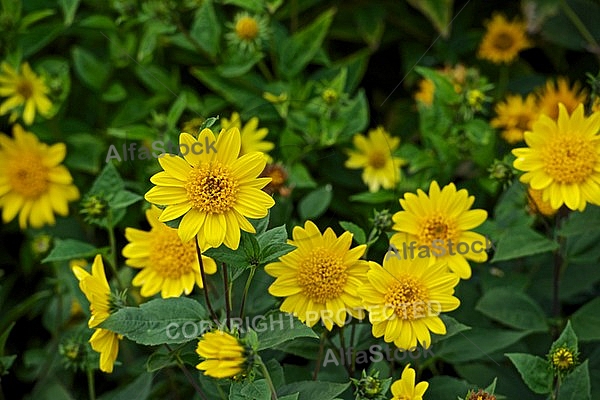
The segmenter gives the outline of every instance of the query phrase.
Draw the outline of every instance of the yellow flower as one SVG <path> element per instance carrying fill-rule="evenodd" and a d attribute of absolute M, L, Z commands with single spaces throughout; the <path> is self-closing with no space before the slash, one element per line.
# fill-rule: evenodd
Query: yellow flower
<path fill-rule="evenodd" d="M 88 322 L 89 328 L 94 328 L 107 319 L 111 313 L 111 297 L 110 288 L 107 281 L 101 256 L 97 254 L 92 265 L 92 275 L 77 265 L 71 269 L 79 281 L 79 287 L 90 303 L 91 316 Z M 100 369 L 104 372 L 111 373 L 118 354 L 118 342 L 122 336 L 105 329 L 97 328 L 90 339 L 90 343 L 93 350 L 100 353 Z"/>
<path fill-rule="evenodd" d="M 196 351 L 198 355 L 205 360 L 196 366 L 197 369 L 204 371 L 204 375 L 210 376 L 216 378 L 228 378 L 233 377 L 245 371 L 246 363 L 246 349 L 238 339 L 228 333 L 221 331 L 206 332 L 199 341 Z"/>
<path fill-rule="evenodd" d="M 509 22 L 504 15 L 498 14 L 494 14 L 491 20 L 486 22 L 486 32 L 483 38 L 478 51 L 478 57 L 482 58 L 497 64 L 513 62 L 519 52 L 532 46 L 526 35 L 526 24 L 519 21 L 515 21 Z"/>
<path fill-rule="evenodd" d="M 422 397 L 429 386 L 428 382 L 421 382 L 415 385 L 416 373 L 414 369 L 410 368 L 410 364 L 405 366 L 400 379 L 394 382 L 391 386 L 391 391 L 393 396 L 391 400 L 422 400 Z"/>
<path fill-rule="evenodd" d="M 227 130 L 234 128 L 239 129 L 241 134 L 241 145 L 240 154 L 241 156 L 256 151 L 264 153 L 267 163 L 272 163 L 272 158 L 267 153 L 274 148 L 274 144 L 263 140 L 268 134 L 268 128 L 262 128 L 258 129 L 259 119 L 256 117 L 252 117 L 242 128 L 240 116 L 237 112 L 233 112 L 229 119 L 225 118 L 221 118 L 221 128 Z"/>
<path fill-rule="evenodd" d="M 72 178 L 68 170 L 61 164 L 66 154 L 66 147 L 62 142 L 51 146 L 39 142 L 38 138 L 32 133 L 24 131 L 20 125 L 14 125 L 13 130 L 14 140 L 0 133 L 0 207 L 3 208 L 2 217 L 4 223 L 9 222 L 19 214 L 19 225 L 21 229 L 25 229 L 29 223 L 30 227 L 39 228 L 46 224 L 55 224 L 54 213 L 65 217 L 68 213 L 68 202 L 79 199 L 79 192 L 76 186 L 72 184 Z"/>
<path fill-rule="evenodd" d="M 363 304 L 369 313 L 373 336 L 377 338 L 383 336 L 386 342 L 393 342 L 399 349 L 410 350 L 416 347 L 418 343 L 427 349 L 431 344 L 430 331 L 436 334 L 446 334 L 446 327 L 438 315 L 442 312 L 447 312 L 458 308 L 460 302 L 454 295 L 454 287 L 459 283 L 459 276 L 449 271 L 446 262 L 434 262 L 429 258 L 401 259 L 388 253 L 382 266 L 372 263 L 367 275 L 367 281 L 362 283 L 358 291 L 363 300 Z"/>
<path fill-rule="evenodd" d="M 433 103 L 435 91 L 435 86 L 434 82 L 430 79 L 425 78 L 419 81 L 419 90 L 415 93 L 414 98 L 418 101 L 428 106 L 429 106 Z"/>
<path fill-rule="evenodd" d="M 345 167 L 353 169 L 364 168 L 362 176 L 363 182 L 369 186 L 369 191 L 374 192 L 378 191 L 380 187 L 387 189 L 394 188 L 401 178 L 401 167 L 407 162 L 401 158 L 393 156 L 393 152 L 398 148 L 400 142 L 399 138 L 390 136 L 382 126 L 369 130 L 368 138 L 357 133 L 353 138 L 354 147 L 359 151 L 348 150 L 349 159 L 345 163 Z"/>
<path fill-rule="evenodd" d="M 21 111 L 23 120 L 27 125 L 31 125 L 35 118 L 36 110 L 42 115 L 47 115 L 53 105 L 47 97 L 49 90 L 42 79 L 35 74 L 27 63 L 21 64 L 21 75 L 4 61 L 0 66 L 0 96 L 9 97 L 0 106 L 0 115 L 4 115 L 11 111 L 11 123 L 15 120 L 18 114 L 17 111 Z"/>
<path fill-rule="evenodd" d="M 549 201 L 552 209 L 559 209 L 564 203 L 569 209 L 583 211 L 588 203 L 600 205 L 600 113 L 596 112 L 589 117 L 584 117 L 584 107 L 581 103 L 570 116 L 564 105 L 559 103 L 559 114 L 557 122 L 544 114 L 533 126 L 533 131 L 525 133 L 526 148 L 513 149 L 512 153 L 517 157 L 513 167 L 525 172 L 520 178 L 521 182 L 529 184 L 534 190 L 543 190 L 543 201 Z"/>
<path fill-rule="evenodd" d="M 140 294 L 145 297 L 150 297 L 161 291 L 162 298 L 179 297 L 183 293 L 190 294 L 195 284 L 202 288 L 203 286 L 195 244 L 192 240 L 183 244 L 177 233 L 177 230 L 166 225 L 158 220 L 161 210 L 154 206 L 146 212 L 146 218 L 151 227 L 149 232 L 133 228 L 126 228 L 125 236 L 129 242 L 123 249 L 123 256 L 127 258 L 126 264 L 132 267 L 142 269 L 135 277 L 131 283 L 135 286 L 141 286 Z M 202 256 L 204 268 L 207 274 L 212 274 L 216 272 L 216 263 L 210 257 Z"/>
<path fill-rule="evenodd" d="M 468 279 L 471 275 L 471 269 L 466 259 L 481 262 L 488 260 L 485 250 L 487 242 L 485 237 L 470 230 L 482 224 L 487 217 L 487 211 L 480 209 L 469 210 L 475 200 L 465 189 L 457 190 L 453 183 L 445 186 L 441 191 L 437 182 L 433 181 L 430 186 L 429 196 L 419 189 L 416 195 L 412 193 L 405 194 L 404 199 L 400 199 L 400 203 L 404 211 L 397 212 L 393 217 L 394 224 L 393 229 L 400 232 L 393 235 L 390 241 L 397 249 L 409 248 L 409 258 L 435 258 L 448 264 L 448 267 L 462 279 Z"/>
<path fill-rule="evenodd" d="M 260 189 L 270 182 L 270 178 L 256 178 L 264 169 L 266 163 L 263 153 L 255 152 L 246 154 L 238 158 L 241 144 L 240 134 L 237 127 L 221 132 L 217 139 L 210 129 L 202 130 L 197 139 L 187 133 L 180 134 L 180 147 L 186 146 L 190 151 L 183 157 L 168 155 L 159 157 L 158 161 L 164 170 L 152 176 L 151 181 L 156 185 L 145 194 L 146 201 L 156 204 L 166 205 L 159 218 L 162 223 L 182 217 L 178 230 L 179 236 L 184 244 L 196 236 L 202 250 L 212 247 L 217 247 L 224 243 L 228 247 L 234 250 L 238 248 L 240 239 L 240 229 L 255 234 L 255 229 L 246 218 L 260 219 L 267 215 L 268 211 L 274 204 L 273 198 Z M 200 155 L 198 149 L 203 149 Z"/>
<path fill-rule="evenodd" d="M 348 312 L 355 318 L 363 318 L 364 312 L 358 293 L 358 289 L 368 269 L 368 261 L 359 260 L 366 250 L 366 244 L 350 249 L 353 234 L 346 232 L 338 238 L 331 228 L 327 228 L 323 235 L 312 221 L 306 221 L 304 228 L 296 226 L 293 231 L 293 240 L 287 241 L 298 248 L 281 257 L 279 262 L 271 263 L 264 268 L 266 272 L 277 279 L 269 288 L 269 294 L 280 297 L 286 297 L 279 310 L 291 313 L 311 328 L 321 319 L 327 329 L 331 330 L 334 323 L 339 326 L 343 326 Z"/>
<path fill-rule="evenodd" d="M 513 144 L 522 141 L 524 132 L 531 129 L 532 125 L 538 114 L 535 97 L 530 94 L 524 99 L 519 95 L 510 95 L 502 102 L 496 104 L 495 111 L 497 116 L 491 120 L 491 126 L 503 129 L 501 136 L 509 143 Z"/>
<path fill-rule="evenodd" d="M 587 91 L 581 90 L 581 86 L 579 82 L 575 82 L 572 88 L 571 88 L 567 79 L 559 76 L 556 81 L 548 80 L 545 86 L 538 94 L 538 104 L 539 112 L 546 115 L 555 120 L 556 120 L 559 114 L 559 110 L 558 106 L 561 102 L 565 106 L 568 112 L 572 113 L 581 103 L 585 103 L 587 98 Z"/>
<path fill-rule="evenodd" d="M 532 213 L 537 213 L 541 214 L 545 216 L 552 216 L 556 214 L 557 210 L 553 209 L 548 201 L 543 200 L 543 190 L 535 190 L 528 186 L 528 206 Z"/>
<path fill-rule="evenodd" d="M 229 23 L 225 24 L 232 30 L 225 35 L 230 44 L 238 46 L 242 51 L 260 49 L 261 45 L 266 39 L 269 33 L 268 30 L 268 23 L 267 19 L 261 16 L 253 16 L 243 11 L 235 16 L 233 23 Z"/>
<path fill-rule="evenodd" d="M 199 129 L 205 121 L 205 118 L 196 117 L 191 119 L 184 122 L 182 126 L 182 132 L 191 132 L 194 136 L 199 130 Z"/>
<path fill-rule="evenodd" d="M 560 370 L 565 370 L 569 369 L 574 366 L 575 362 L 575 358 L 573 353 L 567 348 L 563 347 L 555 350 L 551 356 L 554 367 Z"/>

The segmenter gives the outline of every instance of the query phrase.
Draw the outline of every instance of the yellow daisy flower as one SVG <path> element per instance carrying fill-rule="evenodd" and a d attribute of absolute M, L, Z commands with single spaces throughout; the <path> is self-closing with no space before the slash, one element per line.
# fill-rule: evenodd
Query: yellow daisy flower
<path fill-rule="evenodd" d="M 269 34 L 268 23 L 267 19 L 261 16 L 253 16 L 246 12 L 242 12 L 235 16 L 233 23 L 227 23 L 226 26 L 232 30 L 225 35 L 225 36 L 230 45 L 234 45 L 239 47 L 243 51 L 260 49 L 262 45 L 266 40 Z"/>
<path fill-rule="evenodd" d="M 409 258 L 435 258 L 439 261 L 447 262 L 448 267 L 462 279 L 468 279 L 471 275 L 471 270 L 467 259 L 477 262 L 483 262 L 487 260 L 487 239 L 482 235 L 469 231 L 484 222 L 487 217 L 487 211 L 480 209 L 469 210 L 475 200 L 465 189 L 457 190 L 453 183 L 445 186 L 441 191 L 437 182 L 433 181 L 430 186 L 429 196 L 419 189 L 416 195 L 412 193 L 406 193 L 404 199 L 400 199 L 400 203 L 404 211 L 398 211 L 392 218 L 395 224 L 391 228 L 400 232 L 393 235 L 390 241 L 398 250 L 403 249 L 402 254 L 407 253 Z"/>
<path fill-rule="evenodd" d="M 217 139 L 210 129 L 202 130 L 197 139 L 187 133 L 180 134 L 180 147 L 188 150 L 183 158 L 171 155 L 160 156 L 158 160 L 164 170 L 152 176 L 151 181 L 155 186 L 146 193 L 145 199 L 153 204 L 166 205 L 159 218 L 162 223 L 182 217 L 178 230 L 179 236 L 184 244 L 196 236 L 201 250 L 223 244 L 234 250 L 238 248 L 240 239 L 240 229 L 255 234 L 255 229 L 246 218 L 260 219 L 266 216 L 269 210 L 274 204 L 273 198 L 260 189 L 270 183 L 270 178 L 257 178 L 264 169 L 266 162 L 262 152 L 254 152 L 238 157 L 241 144 L 240 133 L 236 127 L 221 132 Z"/>
<path fill-rule="evenodd" d="M 370 263 L 360 260 L 366 249 L 366 244 L 350 249 L 353 234 L 345 232 L 338 238 L 331 228 L 327 228 L 323 235 L 312 221 L 306 221 L 304 228 L 297 226 L 293 229 L 293 240 L 287 241 L 298 248 L 281 257 L 279 262 L 271 263 L 265 267 L 265 271 L 277 280 L 268 288 L 271 295 L 286 298 L 280 307 L 280 311 L 294 314 L 302 322 L 312 328 L 320 319 L 328 330 L 332 329 L 334 323 L 340 327 L 344 325 L 347 313 L 356 318 L 363 318 L 364 312 L 358 293 L 358 289 Z"/>
<path fill-rule="evenodd" d="M 229 119 L 225 118 L 221 118 L 221 128 L 227 130 L 233 128 L 239 129 L 241 134 L 241 144 L 240 155 L 244 155 L 253 152 L 258 151 L 264 153 L 268 164 L 271 163 L 272 159 L 267 153 L 274 148 L 274 143 L 262 140 L 268 135 L 268 128 L 258 128 L 259 120 L 257 117 L 253 117 L 242 127 L 240 116 L 237 112 L 233 112 Z"/>
<path fill-rule="evenodd" d="M 4 61 L 0 66 L 0 96 L 9 97 L 0 106 L 0 115 L 4 115 L 11 111 L 11 123 L 15 120 L 19 110 L 22 115 L 23 120 L 27 125 L 31 125 L 35 118 L 36 110 L 42 115 L 48 114 L 52 106 L 51 102 L 47 96 L 49 90 L 42 79 L 35 74 L 27 63 L 21 64 L 21 75 Z"/>
<path fill-rule="evenodd" d="M 76 266 L 71 269 L 79 281 L 79 287 L 90 303 L 91 316 L 88 322 L 89 328 L 94 328 L 107 319 L 111 313 L 111 297 L 110 288 L 107 281 L 101 256 L 99 254 L 94 258 L 91 275 L 86 271 L 80 267 Z M 105 329 L 97 328 L 90 339 L 90 343 L 93 350 L 100 353 L 100 369 L 104 372 L 111 373 L 113 370 L 114 363 L 118 355 L 118 344 L 122 336 Z"/>
<path fill-rule="evenodd" d="M 204 375 L 210 376 L 216 378 L 231 378 L 245 371 L 246 363 L 246 349 L 239 340 L 230 334 L 222 331 L 212 331 L 204 334 L 198 342 L 196 353 L 205 360 L 196 366 L 197 369 L 204 371 Z"/>
<path fill-rule="evenodd" d="M 552 208 L 549 202 L 543 200 L 543 190 L 535 190 L 528 186 L 528 206 L 532 213 L 537 213 L 546 216 L 552 216 L 556 214 L 557 210 Z"/>
<path fill-rule="evenodd" d="M 435 90 L 435 86 L 434 82 L 430 79 L 426 78 L 419 81 L 419 90 L 414 94 L 414 99 L 428 106 L 429 106 L 433 103 Z"/>
<path fill-rule="evenodd" d="M 79 199 L 79 192 L 76 186 L 72 184 L 72 178 L 68 170 L 60 163 L 64 160 L 66 153 L 66 146 L 62 143 L 55 144 L 50 146 L 39 142 L 38 138 L 31 132 L 26 132 L 20 125 L 14 125 L 13 130 L 14 140 L 0 133 L 0 206 L 4 223 L 10 222 L 19 214 L 19 227 L 24 230 L 28 225 L 34 228 L 39 228 L 46 224 L 55 224 L 55 214 L 63 216 L 68 215 L 68 202 Z"/>
<path fill-rule="evenodd" d="M 532 46 L 526 34 L 526 24 L 516 20 L 509 22 L 503 14 L 494 14 L 491 20 L 486 22 L 486 32 L 483 38 L 478 51 L 478 57 L 482 58 L 497 64 L 513 62 L 517 56 L 519 52 Z"/>
<path fill-rule="evenodd" d="M 391 386 L 391 391 L 393 396 L 391 400 L 421 400 L 429 385 L 429 382 L 420 382 L 415 385 L 416 373 L 414 369 L 410 368 L 410 364 L 405 366 L 400 379 L 394 382 Z"/>
<path fill-rule="evenodd" d="M 524 132 L 531 129 L 532 125 L 538 114 L 535 96 L 530 94 L 524 99 L 519 95 L 508 95 L 504 101 L 497 104 L 495 110 L 497 116 L 491 120 L 491 126 L 497 128 L 503 128 L 501 135 L 503 139 L 512 144 L 522 141 Z"/>
<path fill-rule="evenodd" d="M 401 166 L 405 165 L 406 161 L 398 157 L 393 157 L 393 153 L 398 147 L 400 142 L 399 138 L 390 136 L 382 126 L 369 130 L 368 134 L 368 138 L 360 134 L 356 134 L 353 138 L 354 147 L 359 151 L 348 150 L 349 159 L 345 163 L 345 167 L 353 169 L 364 168 L 362 176 L 363 182 L 367 184 L 370 192 L 376 192 L 381 187 L 388 189 L 394 188 L 401 178 Z"/>
<path fill-rule="evenodd" d="M 558 106 L 561 102 L 566 108 L 569 113 L 572 113 L 581 103 L 585 103 L 587 99 L 587 92 L 581 89 L 581 84 L 577 81 L 571 88 L 567 78 L 559 77 L 556 81 L 548 80 L 544 88 L 538 92 L 538 108 L 540 113 L 546 115 L 555 120 L 557 119 L 559 112 Z"/>
<path fill-rule="evenodd" d="M 364 305 L 369 314 L 373 336 L 377 338 L 383 336 L 386 342 L 392 342 L 400 349 L 409 350 L 415 348 L 419 342 L 425 349 L 431 345 L 430 331 L 436 334 L 446 334 L 446 327 L 438 315 L 442 312 L 447 312 L 458 308 L 460 302 L 454 295 L 454 288 L 460 280 L 457 275 L 449 271 L 445 262 L 432 263 L 432 259 L 424 258 L 417 258 L 413 260 L 390 257 L 388 252 L 382 266 L 372 263 L 367 275 L 367 281 L 363 283 L 358 290 Z"/>
<path fill-rule="evenodd" d="M 125 236 L 129 242 L 123 249 L 123 256 L 127 258 L 126 264 L 132 267 L 142 269 L 134 278 L 132 282 L 133 286 L 141 286 L 140 294 L 145 297 L 150 297 L 161 291 L 161 298 L 178 297 L 183 293 L 190 295 L 196 283 L 201 289 L 203 286 L 196 249 L 193 240 L 183 243 L 177 234 L 177 230 L 166 225 L 158 220 L 161 210 L 154 206 L 146 212 L 146 218 L 151 227 L 149 232 L 133 228 L 126 228 Z M 205 273 L 214 274 L 217 268 L 215 261 L 203 255 L 202 257 Z"/>
<path fill-rule="evenodd" d="M 518 169 L 525 172 L 520 178 L 521 182 L 529 184 L 533 189 L 543 190 L 543 201 L 549 201 L 552 209 L 559 209 L 564 203 L 569 209 L 583 211 L 588 203 L 600 205 L 600 113 L 597 112 L 588 117 L 584 117 L 584 107 L 581 103 L 570 116 L 564 105 L 560 103 L 558 121 L 544 115 L 533 125 L 533 131 L 525 133 L 526 148 L 513 149 L 512 153 L 517 157 L 513 164 Z"/>

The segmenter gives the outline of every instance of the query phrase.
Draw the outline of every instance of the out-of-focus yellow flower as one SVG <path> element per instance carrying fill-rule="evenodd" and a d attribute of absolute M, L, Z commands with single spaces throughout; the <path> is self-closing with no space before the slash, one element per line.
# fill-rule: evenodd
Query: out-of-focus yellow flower
<path fill-rule="evenodd" d="M 21 64 L 21 74 L 5 62 L 0 65 L 0 96 L 9 97 L 0 106 L 0 115 L 4 115 L 12 111 L 10 121 L 14 122 L 18 115 L 22 115 L 22 119 L 26 125 L 31 125 L 34 121 L 36 112 L 43 116 L 49 113 L 52 107 L 52 103 L 47 96 L 49 90 L 44 81 L 33 72 L 28 63 Z"/>
<path fill-rule="evenodd" d="M 535 96 L 531 94 L 524 99 L 519 95 L 508 95 L 505 100 L 497 104 L 495 108 L 496 117 L 491 120 L 491 126 L 502 129 L 501 135 L 503 139 L 512 144 L 517 143 L 523 140 L 524 131 L 531 130 L 533 123 L 538 116 L 538 111 Z"/>
<path fill-rule="evenodd" d="M 548 80 L 543 88 L 538 93 L 538 108 L 540 113 L 548 116 L 552 119 L 556 120 L 559 114 L 559 109 L 558 105 L 562 103 L 570 115 L 581 103 L 585 103 L 587 99 L 587 92 L 581 89 L 581 83 L 575 82 L 571 88 L 567 78 L 560 77 L 555 80 Z"/>
<path fill-rule="evenodd" d="M 491 20 L 486 22 L 486 32 L 483 38 L 478 51 L 478 56 L 482 58 L 497 64 L 514 62 L 519 52 L 532 46 L 526 34 L 526 24 L 519 21 L 508 21 L 503 14 L 494 14 Z"/>
<path fill-rule="evenodd" d="M 227 130 L 234 128 L 239 129 L 241 136 L 241 143 L 240 156 L 256 151 L 264 153 L 267 163 L 271 163 L 272 159 L 267 153 L 274 148 L 274 144 L 271 142 L 262 140 L 268 135 L 268 128 L 258 128 L 259 120 L 257 117 L 253 117 L 242 126 L 240 116 L 237 112 L 233 112 L 229 119 L 225 118 L 221 118 L 221 128 Z"/>

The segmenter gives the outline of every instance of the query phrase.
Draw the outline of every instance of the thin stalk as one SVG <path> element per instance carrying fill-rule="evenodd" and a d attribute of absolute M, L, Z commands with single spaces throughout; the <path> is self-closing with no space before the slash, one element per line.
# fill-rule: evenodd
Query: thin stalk
<path fill-rule="evenodd" d="M 318 373 L 320 369 L 322 360 L 323 358 L 324 348 L 327 331 L 323 331 L 320 338 L 320 342 L 319 349 L 318 358 L 316 362 L 315 369 L 313 373 L 313 380 L 317 380 Z"/>
<path fill-rule="evenodd" d="M 95 389 L 94 374 L 92 369 L 88 368 L 86 372 L 87 376 L 88 386 L 88 391 L 89 399 L 91 400 L 95 400 L 96 398 L 95 393 Z"/>
<path fill-rule="evenodd" d="M 190 383 L 198 395 L 204 400 L 208 400 L 208 399 L 201 389 L 196 381 L 179 356 L 180 355 L 176 355 L 176 361 L 180 369 L 181 369 L 189 383 Z M 168 345 L 166 346 L 170 349 Z"/>
<path fill-rule="evenodd" d="M 257 267 L 256 265 L 252 265 L 249 275 L 246 281 L 240 307 L 240 317 L 243 321 L 245 310 L 245 305 L 247 296 L 251 282 L 255 274 Z"/>
<path fill-rule="evenodd" d="M 231 293 L 228 281 L 228 272 L 226 263 L 222 263 L 223 275 L 224 294 L 225 298 L 226 320 L 226 324 L 229 330 L 231 330 L 231 304 L 230 293 Z"/>
<path fill-rule="evenodd" d="M 560 300 L 560 281 L 563 270 L 565 268 L 564 249 L 565 242 L 564 237 L 560 236 L 558 232 L 568 215 L 569 211 L 564 205 L 558 212 L 556 216 L 555 231 L 555 239 L 558 243 L 559 247 L 554 253 L 553 280 L 553 296 L 552 309 L 554 317 L 559 317 L 561 313 Z"/>
<path fill-rule="evenodd" d="M 347 349 L 345 341 L 344 330 L 344 326 L 343 326 L 339 328 L 340 346 L 340 359 L 343 360 L 343 363 L 350 377 L 352 376 L 351 369 L 351 367 L 345 357 L 347 353 L 346 349 Z"/>
<path fill-rule="evenodd" d="M 109 238 L 110 248 L 110 255 L 109 264 L 114 276 L 121 291 L 125 289 L 125 287 L 120 279 L 117 268 L 118 262 L 117 253 L 116 238 L 114 232 L 114 228 L 112 214 L 112 212 L 109 208 L 107 216 L 107 221 L 108 225 L 107 230 Z"/>
<path fill-rule="evenodd" d="M 351 327 L 350 344 L 352 351 L 351 369 L 351 373 L 354 374 L 356 365 L 355 360 L 356 362 L 356 354 L 354 346 L 355 338 L 356 323 L 352 323 Z"/>
<path fill-rule="evenodd" d="M 579 17 L 568 4 L 565 0 L 561 0 L 560 5 L 562 9 L 565 14 L 573 24 L 591 48 L 590 51 L 600 58 L 600 46 L 593 36 Z"/>
<path fill-rule="evenodd" d="M 202 254 L 196 237 L 194 237 L 195 247 L 196 245 L 196 250 L 199 262 L 201 278 L 203 283 L 204 289 L 203 289 L 206 304 L 212 319 L 213 319 L 218 326 L 219 323 L 218 317 L 212 307 L 208 293 L 207 287 L 206 276 L 202 258 Z"/>
<path fill-rule="evenodd" d="M 262 372 L 265 379 L 266 380 L 271 392 L 271 396 L 272 400 L 276 400 L 278 399 L 276 390 L 273 383 L 269 373 L 264 363 L 261 358 L 257 354 L 257 360 L 260 365 L 261 369 Z"/>

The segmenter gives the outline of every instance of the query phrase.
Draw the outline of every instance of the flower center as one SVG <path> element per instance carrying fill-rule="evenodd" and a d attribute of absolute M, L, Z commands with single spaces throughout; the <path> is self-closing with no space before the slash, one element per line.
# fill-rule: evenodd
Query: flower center
<path fill-rule="evenodd" d="M 345 284 L 347 280 L 346 266 L 343 264 L 343 260 L 325 248 L 320 247 L 313 250 L 309 257 L 303 260 L 299 268 L 297 280 L 298 284 L 303 290 L 305 295 L 312 299 L 314 303 L 323 304 L 328 300 L 339 297 L 343 292 Z"/>
<path fill-rule="evenodd" d="M 42 160 L 37 154 L 26 153 L 20 155 L 10 160 L 7 167 L 8 176 L 10 184 L 14 191 L 26 198 L 31 199 L 37 198 L 42 194 L 46 192 L 49 184 L 48 179 L 48 168 L 44 166 Z"/>
<path fill-rule="evenodd" d="M 556 182 L 567 184 L 582 183 L 588 179 L 592 174 L 599 161 L 597 152 L 591 142 L 578 135 L 562 135 L 551 139 L 542 152 L 542 156 L 545 166 L 545 172 L 553 178 Z"/>
<path fill-rule="evenodd" d="M 232 176 L 230 169 L 219 162 L 215 162 L 209 163 L 205 162 L 192 169 L 184 186 L 187 192 L 187 198 L 191 202 L 192 207 L 201 211 L 212 214 L 221 214 L 230 210 L 236 202 L 239 184 Z"/>
<path fill-rule="evenodd" d="M 257 37 L 259 32 L 258 25 L 257 21 L 251 17 L 245 16 L 240 18 L 236 24 L 235 29 L 236 33 L 239 38 L 243 40 L 250 41 Z"/>
<path fill-rule="evenodd" d="M 165 226 L 165 227 L 156 228 L 152 229 L 153 238 L 150 247 L 150 253 L 149 260 L 152 267 L 158 274 L 164 278 L 177 279 L 184 275 L 194 271 L 194 267 L 197 257 L 194 243 L 191 241 L 187 243 L 182 243 L 177 233 L 177 230 Z"/>
<path fill-rule="evenodd" d="M 508 33 L 504 32 L 502 32 L 497 35 L 494 40 L 494 46 L 496 49 L 504 51 L 510 49 L 514 44 L 514 40 L 513 36 Z"/>
<path fill-rule="evenodd" d="M 552 358 L 553 364 L 560 369 L 567 369 L 573 365 L 574 361 L 572 352 L 566 349 L 562 348 L 557 350 L 554 354 Z"/>
<path fill-rule="evenodd" d="M 522 114 L 523 115 L 518 115 L 515 127 L 519 129 L 520 130 L 525 131 L 530 129 L 529 127 L 530 117 Z"/>
<path fill-rule="evenodd" d="M 379 169 L 383 168 L 386 164 L 387 158 L 385 153 L 381 152 L 382 151 L 375 150 L 369 153 L 368 160 L 369 165 L 375 169 Z"/>
<path fill-rule="evenodd" d="M 418 237 L 419 244 L 422 245 L 431 247 L 434 240 L 442 240 L 446 243 L 456 237 L 456 230 L 453 223 L 439 213 L 437 213 L 427 218 L 421 225 L 422 226 L 421 231 Z"/>
<path fill-rule="evenodd" d="M 428 303 L 429 299 L 427 290 L 420 281 L 408 275 L 398 277 L 396 282 L 389 287 L 384 297 L 386 306 L 392 307 L 395 313 L 400 319 L 407 320 L 413 320 L 426 317 L 428 314 Z"/>
<path fill-rule="evenodd" d="M 32 83 L 28 80 L 22 79 L 16 84 L 16 92 L 22 96 L 23 98 L 28 99 L 32 97 L 34 90 Z"/>

